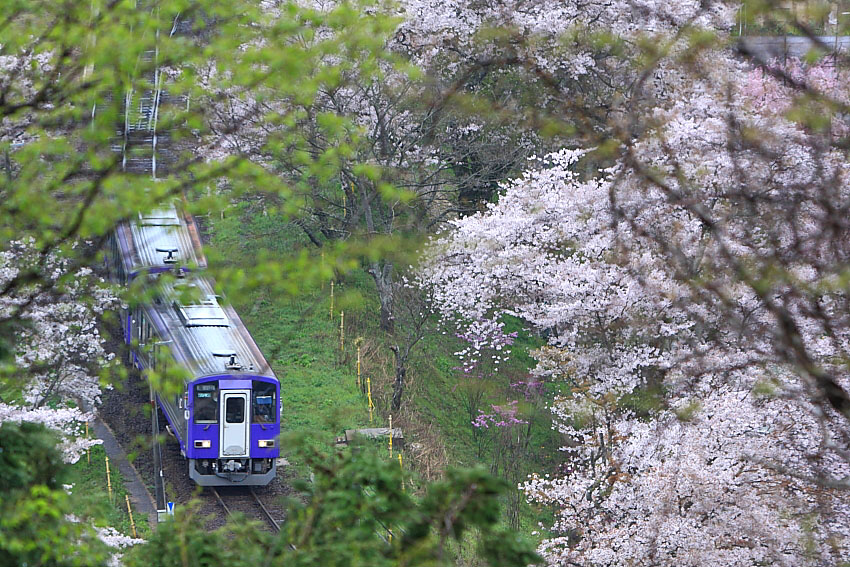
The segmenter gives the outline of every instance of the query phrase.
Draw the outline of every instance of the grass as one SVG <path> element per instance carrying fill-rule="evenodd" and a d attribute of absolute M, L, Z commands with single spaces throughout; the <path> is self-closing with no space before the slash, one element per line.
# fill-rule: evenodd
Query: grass
<path fill-rule="evenodd" d="M 368 413 L 365 400 L 355 387 L 355 378 L 340 356 L 338 312 L 330 319 L 329 285 L 324 288 L 294 297 L 261 290 L 248 294 L 225 289 L 227 296 L 234 299 L 234 305 L 281 382 L 282 428 L 288 433 L 307 436 L 317 445 L 329 446 L 342 429 L 368 425 Z M 284 256 L 307 244 L 297 232 L 283 229 L 269 218 L 261 215 L 253 216 L 250 224 L 244 224 L 240 216 L 234 215 L 216 222 L 212 246 L 207 247 L 211 262 L 219 266 L 244 267 L 255 265 L 263 255 Z M 336 289 L 338 305 L 341 290 Z"/>
<path fill-rule="evenodd" d="M 297 299 L 285 298 L 257 298 L 248 309 L 240 309 L 241 315 L 281 381 L 281 397 L 283 404 L 282 426 L 285 431 L 308 434 L 321 443 L 331 443 L 335 434 L 345 427 L 364 426 L 369 422 L 365 403 L 355 384 L 355 379 L 348 368 L 338 363 L 338 344 L 336 323 L 331 323 L 325 309 L 325 299 L 314 293 Z"/>
<path fill-rule="evenodd" d="M 373 281 L 363 270 L 355 269 L 336 281 L 334 317 L 330 316 L 330 285 L 291 297 L 260 289 L 249 294 L 225 289 L 258 344 L 281 381 L 284 432 L 308 436 L 318 445 L 327 447 L 346 429 L 369 426 L 369 417 L 366 398 L 356 386 L 356 344 L 361 347 L 361 378 L 371 378 L 376 409 L 373 426 L 385 426 L 390 412 L 393 361 L 388 338 L 378 327 L 378 303 Z M 427 479 L 445 467 L 483 465 L 501 473 L 498 451 L 473 427 L 455 352 L 463 347 L 452 333 L 443 333 L 435 328 L 414 349 L 409 366 L 404 407 L 394 418 L 394 425 L 403 427 L 407 440 L 418 445 L 405 451 L 405 464 Z M 265 257 L 284 258 L 310 246 L 300 230 L 273 218 L 253 213 L 246 207 L 223 219 L 215 219 L 208 253 L 214 265 L 245 269 Z M 506 332 L 518 331 L 511 359 L 493 379 L 486 381 L 479 406 L 486 414 L 491 405 L 523 397 L 510 389 L 509 384 L 525 377 L 534 363 L 527 351 L 542 345 L 542 340 L 525 331 L 520 320 L 506 320 Z M 534 413 L 527 448 L 518 456 L 513 481 L 524 479 L 527 473 L 552 471 L 560 440 L 551 429 L 551 418 L 543 403 L 538 405 Z M 521 503 L 519 525 L 526 534 L 533 531 L 546 512 Z M 346 352 L 339 352 L 339 307 L 345 310 Z"/>
<path fill-rule="evenodd" d="M 70 465 L 67 480 L 72 486 L 71 493 L 74 503 L 75 515 L 93 522 L 98 527 L 111 526 L 125 535 L 132 536 L 132 528 L 124 497 L 128 494 L 124 486 L 124 479 L 118 469 L 117 463 L 110 466 L 110 475 L 112 494 L 110 498 L 106 472 L 106 452 L 102 445 L 95 445 L 90 449 L 88 454 L 80 458 L 77 463 Z M 134 512 L 133 519 L 135 523 L 137 537 L 147 539 L 151 533 L 147 516 Z M 20 390 L 9 389 L 21 398 Z"/>
<path fill-rule="evenodd" d="M 132 529 L 125 499 L 127 492 L 124 486 L 124 480 L 116 465 L 110 464 L 110 476 L 112 488 L 112 497 L 110 501 L 106 472 L 105 451 L 101 445 L 90 448 L 90 459 L 83 457 L 71 467 L 71 481 L 73 485 L 72 493 L 76 503 L 79 515 L 93 520 L 96 525 L 101 527 L 110 526 L 127 535 L 132 536 Z M 133 516 L 138 537 L 147 539 L 151 533 L 147 517 L 134 511 Z"/>

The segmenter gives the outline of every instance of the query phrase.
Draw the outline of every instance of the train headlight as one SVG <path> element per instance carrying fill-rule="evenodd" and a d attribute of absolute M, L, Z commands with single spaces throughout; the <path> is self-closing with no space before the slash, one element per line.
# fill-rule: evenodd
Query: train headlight
<path fill-rule="evenodd" d="M 211 441 L 209 440 L 195 440 L 194 443 L 194 447 L 197 448 L 201 448 L 205 449 L 211 447 Z"/>
<path fill-rule="evenodd" d="M 258 440 L 258 446 L 261 448 L 271 448 L 275 447 L 275 440 Z"/>

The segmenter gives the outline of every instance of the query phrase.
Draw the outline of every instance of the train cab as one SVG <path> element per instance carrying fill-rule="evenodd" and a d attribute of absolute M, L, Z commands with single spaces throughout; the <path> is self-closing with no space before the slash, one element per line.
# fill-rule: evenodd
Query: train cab
<path fill-rule="evenodd" d="M 190 478 L 201 486 L 260 486 L 268 484 L 276 475 L 276 461 L 279 456 L 280 417 L 281 413 L 280 383 L 232 306 L 220 303 L 209 278 L 194 274 L 183 279 L 161 283 L 159 296 L 150 304 L 140 307 L 142 313 L 133 320 L 148 327 L 138 331 L 139 343 L 152 341 L 167 349 L 166 364 L 176 363 L 187 372 L 183 395 L 172 396 L 157 393 L 157 402 L 179 442 L 182 454 L 187 458 Z M 156 364 L 163 354 L 145 357 L 143 350 L 138 358 L 143 368 Z"/>
<path fill-rule="evenodd" d="M 218 376 L 199 379 L 188 385 L 188 415 L 190 419 L 187 442 L 190 465 L 190 477 L 201 485 L 219 485 L 223 479 L 229 484 L 265 485 L 275 476 L 275 461 L 279 455 L 278 438 L 280 431 L 279 385 L 276 380 L 260 376 Z"/>

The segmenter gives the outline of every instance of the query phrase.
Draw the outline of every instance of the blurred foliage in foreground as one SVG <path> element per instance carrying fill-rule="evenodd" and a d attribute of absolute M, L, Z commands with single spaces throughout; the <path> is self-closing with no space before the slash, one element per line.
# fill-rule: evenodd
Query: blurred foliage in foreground
<path fill-rule="evenodd" d="M 305 482 L 298 486 L 301 498 L 293 499 L 280 534 L 261 531 L 256 523 L 233 521 L 215 532 L 206 531 L 192 508 L 177 515 L 176 521 L 161 525 L 149 543 L 134 548 L 124 559 L 128 567 L 202 567 L 224 565 L 231 567 L 282 566 L 374 567 L 412 565 L 455 565 L 458 561 L 458 550 L 466 535 L 474 533 L 477 541 L 473 561 L 478 564 L 506 567 L 522 567 L 539 561 L 531 542 L 499 526 L 500 513 L 499 496 L 509 487 L 480 469 L 448 471 L 444 480 L 425 486 L 421 498 L 404 491 L 402 474 L 397 464 L 380 458 L 365 447 L 357 447 L 328 456 L 302 445 L 297 451 L 313 471 L 312 482 Z"/>
<path fill-rule="evenodd" d="M 67 478 L 71 466 L 64 463 L 58 449 L 56 435 L 42 425 L 27 423 L 17 424 L 8 422 L 0 425 L 0 565 L 16 566 L 92 566 L 105 564 L 109 556 L 106 546 L 98 539 L 92 528 L 71 515 L 75 509 L 72 503 L 72 496 L 65 491 L 62 484 Z"/>

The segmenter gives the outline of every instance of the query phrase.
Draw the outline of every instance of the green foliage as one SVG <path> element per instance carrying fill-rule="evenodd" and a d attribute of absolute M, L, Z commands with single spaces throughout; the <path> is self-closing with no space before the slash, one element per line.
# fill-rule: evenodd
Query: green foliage
<path fill-rule="evenodd" d="M 55 250 L 70 258 L 71 270 L 94 263 L 100 245 L 119 223 L 179 199 L 196 215 L 224 209 L 232 200 L 260 187 L 288 214 L 298 213 L 299 189 L 333 177 L 361 134 L 348 120 L 328 113 L 322 115 L 323 134 L 334 142 L 325 153 L 311 154 L 299 123 L 319 90 L 336 88 L 345 72 L 378 75 L 386 40 L 396 22 L 375 12 L 363 14 L 360 3 L 343 4 L 325 14 L 291 4 L 281 6 L 283 16 L 271 19 L 254 0 L 116 0 L 12 0 L 0 2 L 0 54 L 3 58 L 0 105 L 0 154 L 4 168 L 0 180 L 0 246 L 7 247 L 11 240 L 32 239 L 35 249 L 30 267 L 7 285 L 4 293 L 37 292 L 53 285 L 44 260 Z M 123 524 L 108 512 L 86 504 L 77 508 L 59 485 L 68 472 L 55 453 L 55 439 L 39 429 L 3 425 L 0 485 L 3 511 L 0 535 L 0 564 L 101 564 L 107 555 L 90 541 L 90 528 L 64 519 L 71 510 L 106 514 L 115 525 Z M 275 101 L 274 110 L 260 118 L 268 128 L 279 130 L 267 149 L 300 155 L 305 178 L 282 181 L 275 172 L 245 157 L 181 154 L 179 149 L 208 142 L 215 148 L 215 105 L 226 96 L 248 100 Z M 154 72 L 158 65 L 168 67 L 167 91 L 173 103 L 160 106 L 157 128 L 180 145 L 171 157 L 171 176 L 152 182 L 150 175 L 123 172 L 115 125 L 145 118 L 138 111 L 141 93 L 151 90 L 159 79 Z M 258 285 L 291 294 L 337 268 L 345 270 L 355 265 L 345 242 L 328 248 L 328 268 L 318 267 L 315 258 L 300 253 L 283 262 L 272 256 L 256 256 L 257 270 L 220 265 L 219 282 L 247 291 Z M 13 312 L 0 331 L 0 361 L 10 360 L 15 347 L 9 339 L 19 314 Z M 183 381 L 172 369 L 150 377 L 162 391 Z M 68 478 L 87 485 L 100 471 L 79 468 Z M 193 27 L 191 34 L 169 34 L 177 15 Z M 131 289 L 126 295 L 128 304 L 149 300 L 150 290 Z M 0 389 L 7 401 L 21 386 L 4 381 Z M 215 545 L 214 565 L 226 560 Z M 234 556 L 245 557 L 245 547 L 234 547 Z M 147 150 L 137 147 L 134 154 L 145 157 Z M 82 238 L 92 242 L 92 246 L 77 246 Z M 313 382 L 324 379 L 314 368 Z M 337 407 L 331 396 L 326 406 Z"/>
<path fill-rule="evenodd" d="M 837 32 L 837 35 L 846 35 L 847 27 L 846 23 L 839 26 L 829 25 L 829 15 L 835 3 L 826 1 L 786 2 L 780 3 L 770 0 L 744 0 L 738 12 L 736 25 L 732 32 L 753 36 L 770 35 L 805 36 L 809 34 L 820 35 L 830 35 Z"/>
<path fill-rule="evenodd" d="M 253 567 L 269 565 L 270 549 L 273 544 L 269 535 L 261 530 L 254 522 L 244 522 L 232 521 L 224 528 L 212 532 L 204 528 L 205 520 L 197 517 L 197 506 L 189 504 L 177 511 L 175 520 L 159 525 L 146 544 L 133 547 L 124 557 L 123 563 L 127 567 L 217 567 L 225 565 L 229 567 Z"/>
<path fill-rule="evenodd" d="M 0 425 L 0 565 L 43 566 L 94 566 L 104 564 L 108 557 L 105 547 L 85 523 L 70 520 L 67 515 L 77 512 L 70 496 L 62 489 L 62 481 L 66 479 L 68 471 L 56 447 L 57 438 L 43 426 L 28 423 L 18 424 L 8 422 Z"/>
<path fill-rule="evenodd" d="M 230 567 L 283 566 L 376 567 L 400 565 L 455 565 L 457 558 L 452 550 L 464 535 L 474 530 L 481 537 L 477 560 L 489 565 L 524 567 L 539 560 L 530 542 L 498 530 L 499 512 L 498 497 L 507 485 L 478 469 L 448 472 L 445 480 L 428 486 L 422 499 L 415 498 L 403 490 L 401 474 L 395 463 L 384 460 L 364 446 L 328 455 L 294 442 L 289 443 L 299 446 L 299 458 L 313 470 L 313 481 L 300 484 L 301 498 L 292 502 L 286 521 L 278 535 L 256 530 L 253 524 L 236 521 L 212 533 L 202 529 L 202 522 L 194 521 L 192 508 L 158 530 L 148 544 L 136 548 L 124 559 L 127 567 L 199 567 L 226 565 Z"/>
<path fill-rule="evenodd" d="M 58 439 L 51 431 L 42 426 L 25 422 L 19 425 L 10 422 L 0 425 L 0 492 L 7 494 L 25 490 L 36 485 L 43 485 L 50 490 L 61 486 L 67 472 L 56 446 Z"/>
<path fill-rule="evenodd" d="M 97 248 L 72 249 L 77 238 L 100 240 L 120 222 L 160 206 L 185 194 L 192 213 L 223 209 L 231 199 L 261 186 L 265 193 L 283 199 L 286 212 L 297 213 L 299 186 L 333 178 L 358 136 L 349 119 L 329 113 L 320 114 L 323 133 L 334 141 L 325 153 L 311 154 L 299 121 L 318 93 L 338 86 L 343 73 L 356 71 L 360 76 L 379 75 L 377 61 L 389 60 L 383 45 L 397 22 L 374 11 L 365 15 L 360 4 L 343 4 L 326 13 L 284 4 L 281 17 L 272 18 L 252 0 L 152 0 L 141 4 L 133 0 L 54 1 L 0 2 L 0 55 L 18 58 L 20 65 L 7 69 L 0 104 L 0 154 L 8 166 L 0 180 L 0 245 L 12 239 L 33 238 L 39 252 L 62 249 L 82 266 L 93 261 Z M 152 182 L 149 175 L 123 172 L 115 126 L 125 121 L 124 105 L 137 109 L 139 94 L 154 88 L 156 66 L 168 65 L 167 88 L 170 99 L 182 102 L 159 107 L 157 130 L 182 143 L 216 145 L 215 105 L 223 97 L 274 102 L 267 114 L 257 117 L 274 133 L 267 151 L 298 154 L 302 149 L 304 178 L 285 181 L 249 156 L 227 157 L 182 155 L 175 149 L 170 177 Z M 305 263 L 280 265 L 269 259 L 264 270 L 227 276 L 242 279 L 243 287 L 259 282 L 292 292 L 296 271 L 307 271 Z M 177 16 L 194 27 L 191 35 L 169 33 Z M 39 284 L 44 276 L 35 265 L 29 282 Z M 127 120 L 143 119 L 131 111 Z"/>

